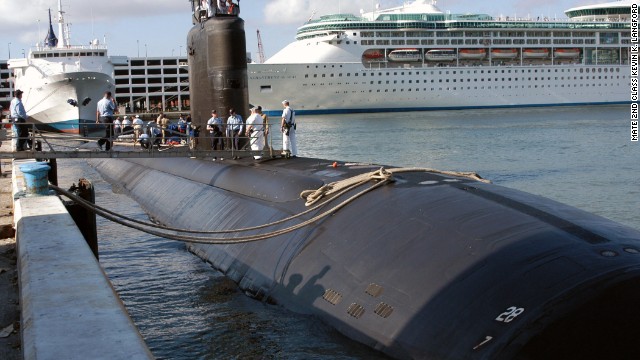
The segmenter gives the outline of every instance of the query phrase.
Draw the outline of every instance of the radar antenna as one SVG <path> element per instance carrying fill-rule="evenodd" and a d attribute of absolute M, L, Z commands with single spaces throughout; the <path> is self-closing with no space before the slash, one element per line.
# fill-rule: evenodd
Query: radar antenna
<path fill-rule="evenodd" d="M 259 29 L 257 31 L 258 50 L 259 57 L 259 61 L 260 63 L 264 63 L 265 61 L 264 49 L 263 48 L 261 37 Z"/>

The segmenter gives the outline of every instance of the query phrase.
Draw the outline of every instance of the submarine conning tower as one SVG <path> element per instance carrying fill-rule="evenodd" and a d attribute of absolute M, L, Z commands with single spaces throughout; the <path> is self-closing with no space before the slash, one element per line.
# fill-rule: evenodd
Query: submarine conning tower
<path fill-rule="evenodd" d="M 193 124 L 204 129 L 213 109 L 217 110 L 218 116 L 226 120 L 231 107 L 246 120 L 249 108 L 247 68 L 246 41 L 244 27 L 244 20 L 239 17 L 239 5 L 223 13 L 214 5 L 202 8 L 199 1 L 192 0 L 193 19 L 194 26 L 188 34 L 187 43 L 189 70 L 191 113 Z M 199 142 L 199 150 L 208 150 L 210 145 L 206 142 Z"/>

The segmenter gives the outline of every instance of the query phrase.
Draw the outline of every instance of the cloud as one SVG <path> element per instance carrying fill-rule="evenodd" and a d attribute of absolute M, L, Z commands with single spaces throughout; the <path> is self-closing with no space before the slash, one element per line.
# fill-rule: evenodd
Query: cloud
<path fill-rule="evenodd" d="M 163 14 L 179 12 L 189 13 L 190 7 L 187 1 L 161 1 L 151 2 L 147 0 L 117 0 L 103 1 L 63 0 L 62 5 L 65 16 L 65 21 L 74 25 L 79 25 L 94 22 L 99 23 L 124 19 L 135 20 L 136 18 L 151 17 Z M 37 28 L 39 19 L 41 29 L 45 30 L 48 26 L 48 9 L 51 8 L 54 27 L 57 16 L 57 0 L 1 0 L 0 5 L 0 32 L 16 33 L 22 31 L 29 31 L 30 27 Z"/>
<path fill-rule="evenodd" d="M 104 34 L 112 34 L 120 31 L 119 27 L 129 26 L 134 29 L 138 21 L 169 14 L 184 13 L 185 23 L 189 24 L 190 3 L 186 0 L 164 0 L 152 2 L 148 0 L 120 0 L 98 1 L 74 0 L 61 0 L 66 23 L 71 24 L 71 35 L 73 45 L 88 42 L 94 37 L 100 37 Z M 0 41 L 13 44 L 15 54 L 19 52 L 16 48 L 27 48 L 34 45 L 45 37 L 49 27 L 48 9 L 51 9 L 53 25 L 57 36 L 60 37 L 56 23 L 57 19 L 58 0 L 0 0 Z"/>
<path fill-rule="evenodd" d="M 360 9 L 364 9 L 365 13 L 372 10 L 372 0 L 366 0 L 338 1 L 314 0 L 272 0 L 266 5 L 264 10 L 266 22 L 270 24 L 304 24 L 312 15 L 315 10 L 315 17 L 322 15 L 336 13 L 351 13 L 355 15 L 360 14 Z"/>

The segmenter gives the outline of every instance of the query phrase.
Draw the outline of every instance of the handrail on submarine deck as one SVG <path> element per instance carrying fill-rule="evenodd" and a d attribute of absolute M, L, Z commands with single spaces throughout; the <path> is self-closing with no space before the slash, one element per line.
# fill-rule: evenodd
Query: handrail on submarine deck
<path fill-rule="evenodd" d="M 234 149 L 232 145 L 233 138 L 225 136 L 220 137 L 223 141 L 224 150 L 197 150 L 199 142 L 211 143 L 213 138 L 207 130 L 201 131 L 197 136 L 165 128 L 165 140 L 172 140 L 165 144 L 161 143 L 163 138 L 148 131 L 149 127 L 145 124 L 139 134 L 153 134 L 145 140 L 149 145 L 145 148 L 139 138 L 135 139 L 134 130 L 129 130 L 111 138 L 113 145 L 109 151 L 103 151 L 95 144 L 99 139 L 104 137 L 104 128 L 97 124 L 96 129 L 91 134 L 85 129 L 83 135 L 55 132 L 46 132 L 39 129 L 43 124 L 31 123 L 21 123 L 20 126 L 29 126 L 29 134 L 26 139 L 30 149 L 23 151 L 0 152 L 0 159 L 18 159 L 85 158 L 155 158 L 178 157 L 213 158 L 232 158 L 244 156 L 255 156 L 260 155 L 264 158 L 274 158 L 283 151 L 273 147 L 273 136 L 269 135 L 265 137 L 265 147 L 261 150 L 250 150 L 251 137 L 246 135 L 239 138 L 246 143 L 239 149 Z M 16 125 L 11 123 L 2 123 L 0 130 L 0 141 L 12 141 L 14 151 L 17 140 L 26 138 L 18 136 Z M 269 129 L 275 124 L 266 124 Z M 115 133 L 112 127 L 111 134 Z M 265 129 L 256 131 L 265 132 Z"/>

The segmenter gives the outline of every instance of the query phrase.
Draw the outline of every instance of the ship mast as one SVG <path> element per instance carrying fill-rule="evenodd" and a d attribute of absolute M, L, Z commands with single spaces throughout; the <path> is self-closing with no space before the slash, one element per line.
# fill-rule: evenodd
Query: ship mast
<path fill-rule="evenodd" d="M 58 42 L 58 48 L 65 48 L 69 46 L 69 39 L 68 30 L 65 26 L 64 17 L 64 11 L 62 11 L 62 9 L 61 0 L 58 0 L 58 25 L 59 31 L 58 31 L 61 36 L 61 41 Z"/>

